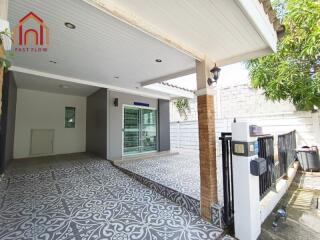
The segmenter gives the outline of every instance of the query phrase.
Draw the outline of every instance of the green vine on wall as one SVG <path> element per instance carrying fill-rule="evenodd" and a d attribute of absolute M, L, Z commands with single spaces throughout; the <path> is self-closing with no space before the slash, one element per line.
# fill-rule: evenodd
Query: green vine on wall
<path fill-rule="evenodd" d="M 10 61 L 8 56 L 5 51 L 4 56 L 5 57 L 0 57 L 0 67 L 4 68 L 5 71 L 9 70 L 8 69 L 11 65 L 11 61 Z M 12 41 L 13 41 L 12 36 L 12 35 L 8 29 L 3 30 L 5 31 L 0 31 L 0 46 L 3 45 L 4 38 L 8 38 Z"/>
<path fill-rule="evenodd" d="M 184 120 L 187 120 L 188 116 L 189 111 L 190 113 L 190 108 L 188 99 L 186 98 L 179 98 L 175 100 L 174 99 L 174 104 L 179 113 L 180 117 L 184 117 Z"/>

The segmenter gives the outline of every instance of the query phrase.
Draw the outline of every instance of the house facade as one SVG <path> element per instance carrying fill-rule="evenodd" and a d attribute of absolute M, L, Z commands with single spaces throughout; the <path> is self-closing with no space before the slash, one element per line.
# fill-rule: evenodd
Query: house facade
<path fill-rule="evenodd" d="M 14 43 L 12 49 L 15 53 L 10 71 L 4 74 L 1 122 L 1 164 L 3 172 L 12 158 L 25 158 L 88 151 L 107 159 L 114 159 L 151 152 L 170 150 L 169 119 L 169 99 L 179 93 L 146 88 L 149 85 L 192 73 L 197 74 L 197 89 L 201 184 L 201 215 L 207 219 L 211 219 L 211 205 L 217 201 L 216 146 L 213 90 L 208 81 L 212 76 L 210 71 L 215 65 L 221 66 L 262 56 L 275 52 L 278 38 L 284 30 L 277 19 L 271 7 L 270 1 L 244 0 L 191 1 L 184 5 L 177 1 L 155 1 L 143 0 L 138 2 L 123 0 L 100 1 L 96 0 L 70 1 L 10 1 L 2 0 L 0 5 L 1 31 L 8 25 L 14 27 L 31 12 L 43 20 L 43 28 L 32 25 L 32 19 L 25 25 L 18 27 L 29 34 L 24 34 L 25 41 Z M 41 47 L 41 40 L 35 40 L 46 28 L 48 33 L 47 47 Z"/>

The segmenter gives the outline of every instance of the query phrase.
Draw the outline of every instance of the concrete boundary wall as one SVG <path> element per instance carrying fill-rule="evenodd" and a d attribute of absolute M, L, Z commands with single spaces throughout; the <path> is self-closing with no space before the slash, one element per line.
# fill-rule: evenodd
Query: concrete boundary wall
<path fill-rule="evenodd" d="M 301 112 L 288 112 L 286 113 L 279 113 L 264 115 L 259 114 L 255 115 L 242 116 L 236 117 L 237 121 L 248 121 L 263 127 L 264 133 L 276 136 L 280 134 L 289 132 L 295 129 L 297 132 L 297 142 L 298 146 L 309 145 L 319 145 L 319 141 L 320 137 L 319 132 L 319 113 Z M 194 120 L 191 121 L 175 122 L 170 122 L 171 146 L 172 150 L 179 148 L 181 152 L 185 149 L 199 150 L 198 127 L 198 122 Z M 216 119 L 217 167 L 219 201 L 221 204 L 223 200 L 222 179 L 222 169 L 221 148 L 219 138 L 222 132 L 231 132 L 231 124 L 234 118 L 226 118 L 224 119 Z M 275 137 L 275 146 L 277 143 L 277 137 Z M 276 158 L 278 154 L 275 152 Z"/>
<path fill-rule="evenodd" d="M 319 145 L 320 135 L 319 129 L 320 121 L 319 113 L 301 112 L 294 113 L 287 113 L 263 115 L 252 115 L 236 117 L 237 121 L 248 121 L 258 125 L 262 126 L 265 134 L 269 134 L 276 135 L 289 132 L 293 130 L 297 130 L 297 142 L 298 146 L 307 145 Z M 193 121 L 173 122 L 170 123 L 171 139 L 171 144 L 172 148 L 177 148 L 198 149 L 198 122 L 194 120 Z M 226 118 L 224 119 L 216 119 L 216 129 L 217 141 L 222 131 L 223 132 L 231 132 L 231 124 L 234 118 Z"/>

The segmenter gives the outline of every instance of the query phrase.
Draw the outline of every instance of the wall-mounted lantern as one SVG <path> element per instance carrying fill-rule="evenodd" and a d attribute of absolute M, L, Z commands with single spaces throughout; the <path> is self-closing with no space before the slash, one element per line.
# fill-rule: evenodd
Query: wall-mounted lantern
<path fill-rule="evenodd" d="M 216 63 L 215 66 L 209 71 L 212 73 L 213 79 L 212 78 L 208 78 L 207 82 L 210 87 L 214 82 L 216 83 L 219 77 L 221 69 L 220 68 L 216 66 Z"/>
<path fill-rule="evenodd" d="M 119 102 L 118 98 L 115 98 L 113 103 L 115 107 L 118 107 Z"/>

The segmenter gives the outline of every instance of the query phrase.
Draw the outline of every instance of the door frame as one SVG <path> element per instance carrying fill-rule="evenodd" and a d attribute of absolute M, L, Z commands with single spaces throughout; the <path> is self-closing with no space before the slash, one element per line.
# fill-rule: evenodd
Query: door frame
<path fill-rule="evenodd" d="M 122 149 L 121 154 L 122 152 L 122 157 L 127 156 L 131 156 L 147 154 L 150 153 L 159 151 L 158 150 L 158 140 L 157 138 L 156 150 L 146 152 L 142 152 L 130 154 L 124 154 L 124 109 L 127 107 L 135 108 L 140 109 L 147 109 L 156 111 L 156 135 L 157 133 L 156 137 L 158 137 L 158 112 L 157 108 L 142 106 L 133 105 L 127 104 L 122 104 L 122 112 L 121 116 L 122 120 L 121 131 L 122 135 L 121 139 L 122 143 L 121 145 Z"/>

